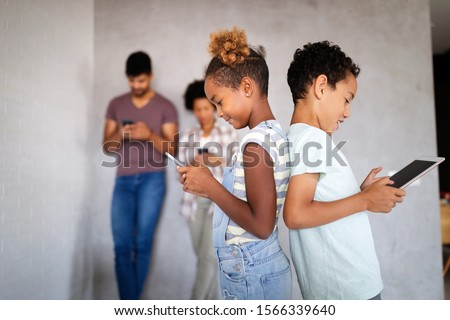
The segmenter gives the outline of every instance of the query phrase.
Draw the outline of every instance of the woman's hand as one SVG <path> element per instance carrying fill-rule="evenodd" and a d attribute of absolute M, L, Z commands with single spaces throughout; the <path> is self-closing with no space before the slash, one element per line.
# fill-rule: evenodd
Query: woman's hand
<path fill-rule="evenodd" d="M 208 168 L 204 166 L 200 166 L 196 167 L 192 166 L 188 166 L 184 167 L 177 167 L 178 172 L 180 173 L 180 177 L 179 181 L 183 186 L 183 190 L 198 196 L 209 198 L 208 190 L 214 183 L 218 183 Z"/>

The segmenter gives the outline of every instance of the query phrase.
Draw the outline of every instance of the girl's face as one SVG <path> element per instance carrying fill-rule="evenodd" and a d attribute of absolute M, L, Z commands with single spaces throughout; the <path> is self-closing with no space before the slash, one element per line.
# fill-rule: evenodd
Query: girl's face
<path fill-rule="evenodd" d="M 350 116 L 350 104 L 356 95 L 357 89 L 357 82 L 355 77 L 350 73 L 347 78 L 336 83 L 336 88 L 334 89 L 327 84 L 324 89 L 323 99 L 317 114 L 321 129 L 327 132 L 332 133 L 339 129 L 339 123 L 343 123 L 345 119 Z"/>
<path fill-rule="evenodd" d="M 214 121 L 215 116 L 214 115 L 214 106 L 209 102 L 207 98 L 198 98 L 193 100 L 193 112 L 195 116 L 200 124 L 201 125 L 205 125 L 210 123 Z"/>
<path fill-rule="evenodd" d="M 251 110 L 249 106 L 249 100 L 244 90 L 241 86 L 237 89 L 234 89 L 217 85 L 209 76 L 205 81 L 205 93 L 210 102 L 216 107 L 217 115 L 226 121 L 236 129 L 240 129 L 247 126 L 250 118 Z"/>

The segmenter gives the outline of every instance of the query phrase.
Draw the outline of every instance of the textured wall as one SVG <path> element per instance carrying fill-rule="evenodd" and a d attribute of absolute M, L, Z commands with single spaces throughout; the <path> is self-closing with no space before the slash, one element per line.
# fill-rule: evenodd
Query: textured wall
<path fill-rule="evenodd" d="M 88 154 L 90 120 L 88 115 L 92 106 L 93 74 L 93 0 L 71 1 L 16 1 L 0 0 L 0 299 L 82 299 L 92 297 L 92 275 L 90 255 L 90 228 L 87 198 L 90 183 L 88 175 L 91 158 Z"/>
<path fill-rule="evenodd" d="M 206 51 L 210 32 L 223 27 L 239 26 L 247 30 L 250 43 L 264 45 L 267 50 L 267 59 L 271 73 L 269 99 L 276 116 L 287 129 L 290 120 L 292 104 L 286 80 L 286 72 L 294 50 L 306 42 L 328 39 L 338 44 L 361 65 L 362 73 L 359 79 L 359 92 L 352 106 L 352 117 L 342 127 L 336 138 L 348 140 L 344 150 L 358 178 L 363 179 L 370 169 L 379 165 L 385 166 L 384 174 L 391 170 L 397 170 L 419 155 L 436 155 L 431 59 L 431 40 L 428 1 L 423 0 L 406 0 L 386 1 L 382 0 L 292 1 L 285 0 L 263 1 L 250 0 L 246 1 L 144 1 L 118 1 L 96 0 L 95 5 L 95 109 L 92 116 L 98 125 L 92 137 L 100 149 L 101 129 L 107 104 L 112 97 L 127 90 L 124 74 L 124 62 L 130 52 L 141 49 L 148 51 L 153 58 L 155 79 L 154 88 L 172 100 L 179 110 L 183 129 L 194 123 L 194 119 L 183 110 L 182 95 L 187 84 L 195 78 L 200 78 L 209 59 Z M 388 216 L 373 214 L 371 219 L 385 286 L 383 299 L 437 299 L 443 296 L 441 273 L 440 238 L 437 175 L 435 171 L 423 178 L 420 186 L 409 188 L 406 200 Z M 178 203 L 181 192 L 173 171 L 170 172 L 168 196 L 159 229 L 152 272 L 144 297 L 155 299 L 185 299 L 189 297 L 193 279 L 195 263 L 186 225 L 178 213 Z M 117 297 L 114 279 L 112 245 L 109 227 L 109 208 L 114 170 L 102 168 L 98 165 L 92 176 L 97 190 L 92 205 L 95 211 L 95 271 L 94 296 L 101 299 Z M 287 249 L 287 233 L 282 224 L 282 237 Z M 298 286 L 294 283 L 294 298 L 300 298 Z M 97 149 L 97 164 L 103 158 Z"/>

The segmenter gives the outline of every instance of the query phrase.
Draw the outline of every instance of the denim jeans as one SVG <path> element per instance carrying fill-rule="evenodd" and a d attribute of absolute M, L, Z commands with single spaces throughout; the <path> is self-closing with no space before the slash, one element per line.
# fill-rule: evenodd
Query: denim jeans
<path fill-rule="evenodd" d="M 219 276 L 222 298 L 228 300 L 286 300 L 291 299 L 292 288 L 290 263 L 279 244 L 278 233 L 277 228 L 268 239 L 236 245 L 227 245 L 225 241 L 225 235 L 229 220 L 229 217 L 216 205 L 213 220 L 213 244 L 215 248 L 219 266 Z M 224 168 L 224 179 L 222 184 L 228 191 L 233 192 L 233 187 L 234 177 L 233 168 Z"/>
<path fill-rule="evenodd" d="M 242 245 L 233 245 L 217 248 L 217 255 L 219 262 L 219 274 L 223 299 L 230 300 L 286 300 L 291 299 L 291 274 L 290 263 L 279 244 L 278 237 L 278 232 L 274 231 L 272 235 L 267 239 L 262 241 L 252 242 Z"/>
<path fill-rule="evenodd" d="M 143 289 L 150 264 L 154 233 L 159 219 L 166 188 L 165 177 L 165 172 L 154 172 L 127 176 L 117 176 L 112 201 L 112 214 L 111 218 L 115 257 L 115 267 L 120 299 L 139 299 Z"/>

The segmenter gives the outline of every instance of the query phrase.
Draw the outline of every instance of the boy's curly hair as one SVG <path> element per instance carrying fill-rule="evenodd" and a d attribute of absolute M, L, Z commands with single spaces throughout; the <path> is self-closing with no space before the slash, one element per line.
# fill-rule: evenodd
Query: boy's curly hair
<path fill-rule="evenodd" d="M 267 96 L 268 92 L 268 82 L 269 74 L 268 67 L 265 60 L 265 51 L 263 47 L 253 48 L 248 45 L 245 31 L 235 27 L 231 30 L 221 30 L 210 35 L 210 42 L 208 50 L 213 57 L 208 66 L 205 73 L 205 79 L 210 77 L 219 85 L 237 89 L 241 82 L 242 78 L 247 77 L 251 78 L 257 83 L 262 95 Z"/>
<path fill-rule="evenodd" d="M 356 77 L 360 74 L 360 68 L 341 50 L 339 46 L 333 44 L 328 41 L 321 41 L 323 42 L 309 43 L 303 46 L 303 49 L 298 48 L 295 52 L 292 61 L 288 70 L 287 79 L 292 95 L 294 103 L 299 99 L 305 99 L 309 87 L 318 76 L 322 74 L 326 76 L 329 85 L 334 89 L 339 81 L 344 80 L 350 72 Z"/>

